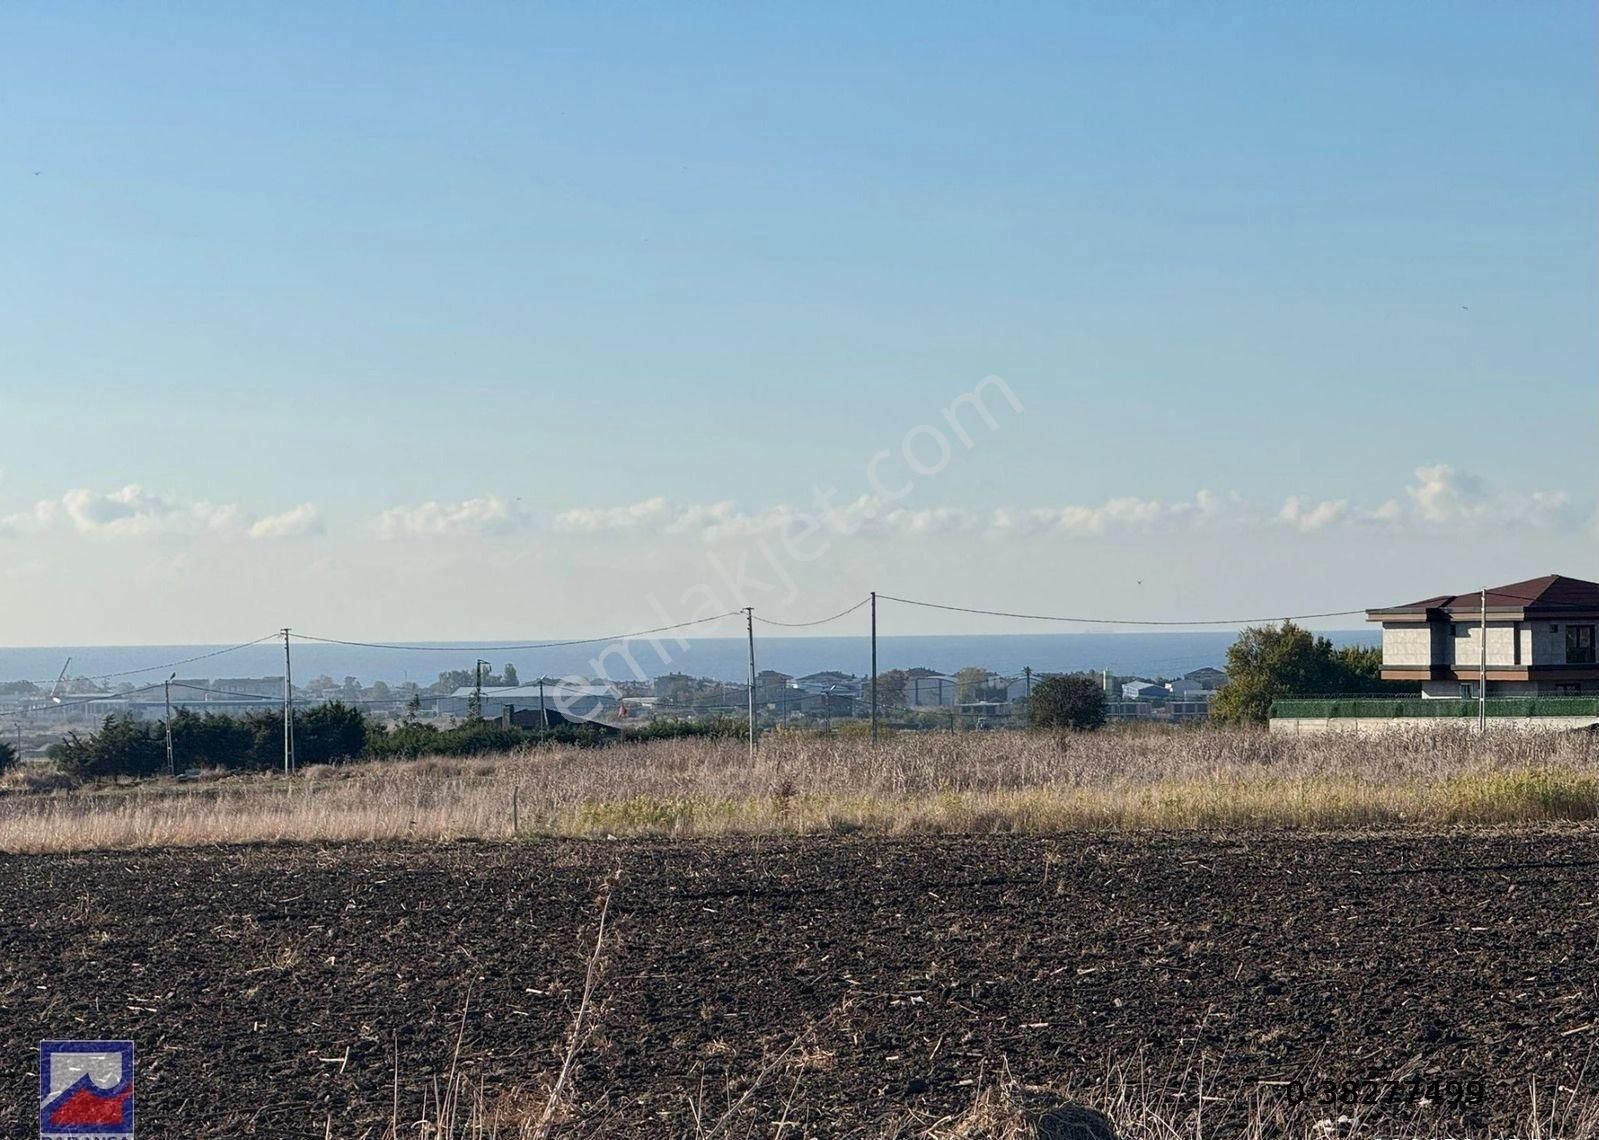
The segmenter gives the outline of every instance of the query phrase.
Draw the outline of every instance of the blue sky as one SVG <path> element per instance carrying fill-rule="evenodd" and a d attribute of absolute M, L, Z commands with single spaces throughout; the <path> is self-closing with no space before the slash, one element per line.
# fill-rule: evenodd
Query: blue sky
<path fill-rule="evenodd" d="M 1359 605 L 1558 569 L 1591 576 L 1596 283 L 1595 14 L 1590 3 L 1271 5 L 806 6 L 783 12 L 502 5 L 16 6 L 0 12 L 0 532 L 11 546 L 0 601 L 96 590 L 103 610 L 28 619 L 9 641 L 147 640 L 162 630 L 229 638 L 248 600 L 289 615 L 324 606 L 363 635 L 493 635 L 496 621 L 455 609 L 450 583 L 475 565 L 520 581 L 497 602 L 520 631 L 554 619 L 518 599 L 529 589 L 562 599 L 559 635 L 586 632 L 593 612 L 647 616 L 638 580 L 694 584 L 711 538 L 684 513 L 723 503 L 742 521 L 809 504 L 817 487 L 861 495 L 865 464 L 989 375 L 1002 377 L 1024 406 L 896 505 L 924 515 L 879 535 L 844 534 L 804 591 L 817 607 L 892 572 L 930 592 L 982 590 L 1040 607 L 1067 577 L 1089 605 L 1148 608 L 1139 569 L 1188 565 L 1217 588 L 1183 602 L 1228 611 L 1253 598 L 1318 603 L 1344 581 Z M 1122 499 L 1155 505 L 1126 525 L 1053 515 L 1024 540 L 993 524 L 995 512 L 1095 510 Z M 1225 541 L 1193 531 L 1180 508 L 1206 490 L 1251 520 Z M 1371 556 L 1343 579 L 1283 576 L 1350 551 L 1349 527 Z M 592 525 L 595 514 L 659 501 L 621 528 Z M 151 608 L 150 589 L 178 578 L 188 601 Z M 1481 533 L 1509 519 L 1527 531 L 1511 548 Z M 383 588 L 414 603 L 399 623 Z"/>

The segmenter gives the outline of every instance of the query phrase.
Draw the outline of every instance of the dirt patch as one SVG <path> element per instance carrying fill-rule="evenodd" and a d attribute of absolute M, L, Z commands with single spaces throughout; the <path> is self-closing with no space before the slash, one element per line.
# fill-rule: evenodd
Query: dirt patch
<path fill-rule="evenodd" d="M 1504 1132 L 1525 1125 L 1533 1087 L 1546 1105 L 1561 1087 L 1585 1092 L 1599 1001 L 1599 831 L 1570 825 L 1514 834 L 1474 831 L 1425 836 L 1201 835 L 259 847 L 0 859 L 0 1021 L 10 1058 L 0 1079 L 0 1135 L 30 1135 L 41 1037 L 130 1037 L 137 1042 L 142 1137 L 383 1137 L 398 1114 L 401 1135 L 414 1136 L 431 1076 L 448 1069 L 458 1035 L 467 1081 L 512 1121 L 533 1111 L 560 1064 L 592 941 L 595 892 L 620 867 L 593 1026 L 572 1077 L 580 1128 L 608 1136 L 689 1136 L 726 1117 L 745 1135 L 839 1136 L 959 1113 L 996 1080 L 1093 1088 L 1119 1062 L 1184 1098 L 1205 1094 L 1206 1135 L 1238 1135 L 1245 1118 L 1282 1113 L 1292 1135 L 1346 1108 L 1286 1107 L 1284 1084 L 1406 1077 L 1485 1082 L 1474 1103 L 1400 1104 L 1401 1089 L 1357 1089 L 1368 1118 Z"/>

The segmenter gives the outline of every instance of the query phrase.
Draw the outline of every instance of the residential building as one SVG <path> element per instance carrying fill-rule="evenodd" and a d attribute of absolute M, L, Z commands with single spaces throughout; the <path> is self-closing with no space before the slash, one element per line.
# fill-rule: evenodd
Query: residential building
<path fill-rule="evenodd" d="M 1170 694 L 1165 687 L 1148 681 L 1139 680 L 1127 681 L 1121 685 L 1121 696 L 1123 700 L 1134 701 L 1154 700 L 1167 698 Z"/>
<path fill-rule="evenodd" d="M 1599 584 L 1555 574 L 1486 590 L 1486 615 L 1481 592 L 1441 595 L 1404 605 L 1368 610 L 1366 620 L 1380 624 L 1382 632 L 1382 676 L 1385 680 L 1418 682 L 1424 698 L 1476 698 L 1486 656 L 1486 694 L 1488 698 L 1599 694 L 1599 662 L 1596 658 L 1596 631 L 1599 627 Z"/>
<path fill-rule="evenodd" d="M 1175 699 L 1167 702 L 1163 709 L 1165 718 L 1172 722 L 1184 722 L 1209 720 L 1212 702 L 1208 699 Z"/>
<path fill-rule="evenodd" d="M 957 699 L 957 683 L 954 677 L 945 675 L 920 675 L 907 677 L 903 683 L 906 708 L 945 708 L 955 706 Z"/>
<path fill-rule="evenodd" d="M 1229 679 L 1224 671 L 1208 667 L 1191 671 L 1168 683 L 1166 687 L 1173 697 L 1184 700 L 1201 700 L 1208 699 L 1226 685 Z"/>
<path fill-rule="evenodd" d="M 508 707 L 514 711 L 552 709 L 567 713 L 571 719 L 590 719 L 610 717 L 622 699 L 610 683 L 592 683 L 558 682 L 482 689 L 480 715 L 486 719 L 498 719 Z M 476 690 L 473 686 L 459 688 L 448 697 L 438 700 L 439 711 L 460 716 L 469 713 Z"/>
<path fill-rule="evenodd" d="M 1154 705 L 1146 701 L 1122 700 L 1111 700 L 1106 703 L 1105 709 L 1107 720 L 1119 721 L 1152 719 L 1154 713 Z"/>
<path fill-rule="evenodd" d="M 1214 667 L 1206 666 L 1185 673 L 1181 679 L 1185 683 L 1198 686 L 1206 691 L 1216 691 L 1226 686 L 1229 681 L 1229 676 L 1225 671 Z"/>
<path fill-rule="evenodd" d="M 282 699 L 285 679 L 281 676 L 259 678 L 218 678 L 211 681 L 209 686 L 215 690 L 224 691 L 232 695 Z"/>
<path fill-rule="evenodd" d="M 834 671 L 822 671 L 792 679 L 790 686 L 809 693 L 820 694 L 847 695 L 853 697 L 860 697 L 864 681 L 855 675 Z"/>

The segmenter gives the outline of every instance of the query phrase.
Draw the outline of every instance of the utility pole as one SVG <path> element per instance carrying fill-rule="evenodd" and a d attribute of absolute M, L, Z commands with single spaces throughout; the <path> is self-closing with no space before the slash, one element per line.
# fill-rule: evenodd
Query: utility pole
<path fill-rule="evenodd" d="M 294 718 L 292 684 L 292 667 L 290 647 L 290 629 L 286 627 L 282 629 L 285 657 L 284 704 L 284 772 L 286 777 L 292 774 L 294 766 Z"/>
<path fill-rule="evenodd" d="M 1480 642 L 1478 720 L 1479 734 L 1485 734 L 1487 727 L 1487 697 L 1486 693 L 1487 677 L 1487 635 L 1488 631 L 1487 618 L 1487 592 L 1485 588 L 1480 593 Z"/>
<path fill-rule="evenodd" d="M 541 675 L 539 682 L 539 688 L 540 710 L 543 727 L 546 731 L 550 727 L 547 707 L 545 699 L 545 678 Z"/>
<path fill-rule="evenodd" d="M 870 740 L 874 745 L 878 741 L 879 727 L 878 678 L 877 615 L 877 594 L 872 590 L 870 607 L 871 625 L 870 729 Z"/>
<path fill-rule="evenodd" d="M 478 659 L 475 664 L 475 682 L 474 695 L 472 701 L 471 715 L 472 719 L 482 719 L 482 692 L 483 666 L 488 663 L 482 659 Z"/>
<path fill-rule="evenodd" d="M 753 765 L 755 759 L 757 734 L 756 721 L 756 670 L 755 647 L 753 628 L 753 607 L 746 607 L 748 650 L 748 723 L 750 760 Z"/>
<path fill-rule="evenodd" d="M 171 682 L 176 676 L 175 672 L 164 682 L 165 698 L 165 745 L 168 773 L 169 777 L 176 777 L 172 725 L 172 713 L 170 695 Z"/>
<path fill-rule="evenodd" d="M 1027 706 L 1027 713 L 1030 720 L 1031 717 L 1031 706 L 1032 670 L 1030 666 L 1024 666 L 1025 690 L 1025 699 Z"/>

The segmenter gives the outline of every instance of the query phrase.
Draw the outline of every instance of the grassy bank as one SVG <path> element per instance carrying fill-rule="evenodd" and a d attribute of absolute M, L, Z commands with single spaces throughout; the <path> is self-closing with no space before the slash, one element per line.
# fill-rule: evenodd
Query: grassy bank
<path fill-rule="evenodd" d="M 477 759 L 430 759 L 310 769 L 294 778 L 239 776 L 181 785 L 153 780 L 130 786 L 26 791 L 18 778 L 0 802 L 0 851 L 33 852 L 273 840 L 366 840 L 555 835 L 580 836 L 1047 831 L 1113 828 L 1300 827 L 1324 828 L 1584 820 L 1599 817 L 1599 743 L 1586 734 L 1473 736 L 1447 731 L 1368 737 L 1283 738 L 1250 731 L 1206 729 L 1189 732 L 1105 732 L 1061 737 L 1016 733 L 904 734 L 880 743 L 780 734 L 767 737 L 753 766 L 741 742 L 670 740 L 596 750 L 552 747 Z"/>

